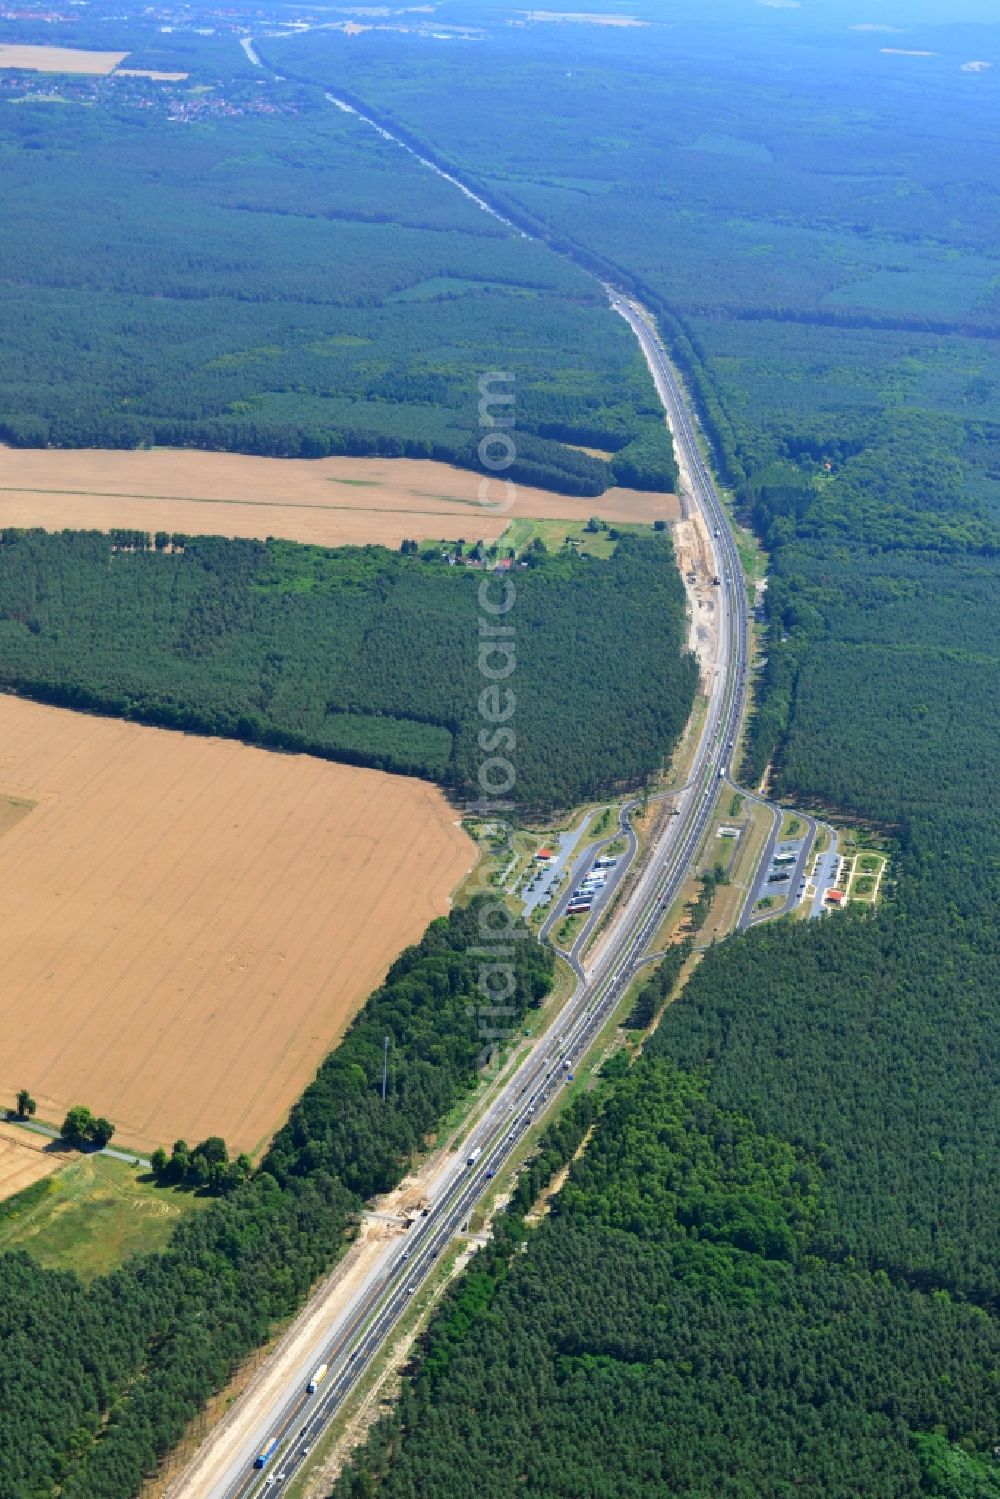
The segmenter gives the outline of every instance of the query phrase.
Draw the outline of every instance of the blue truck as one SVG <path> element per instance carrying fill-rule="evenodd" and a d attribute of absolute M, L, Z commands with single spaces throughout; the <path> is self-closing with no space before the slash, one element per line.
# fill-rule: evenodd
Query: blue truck
<path fill-rule="evenodd" d="M 253 1467 L 258 1470 L 263 1469 L 274 1454 L 278 1446 L 278 1436 L 272 1436 L 258 1454 L 254 1461 Z"/>

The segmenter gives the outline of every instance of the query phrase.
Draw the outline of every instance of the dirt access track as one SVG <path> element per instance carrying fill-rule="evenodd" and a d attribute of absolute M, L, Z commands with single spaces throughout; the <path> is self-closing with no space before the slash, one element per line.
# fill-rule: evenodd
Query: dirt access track
<path fill-rule="evenodd" d="M 218 1133 L 236 1150 L 259 1150 L 400 950 L 449 906 L 449 893 L 472 865 L 475 850 L 439 790 L 414 779 L 73 713 L 0 695 L 0 797 L 13 799 L 18 815 L 0 823 L 0 905 L 4 913 L 4 980 L 0 994 L 0 1102 L 27 1086 L 37 1100 L 39 1117 L 59 1122 L 68 1106 L 81 1102 L 116 1123 L 117 1143 L 143 1149 Z"/>
<path fill-rule="evenodd" d="M 0 448 L 0 526 L 107 529 L 115 527 L 258 538 L 272 536 L 324 545 L 380 544 L 397 548 L 403 539 L 496 541 L 513 517 L 581 521 L 594 513 L 612 524 L 675 519 L 679 509 L 674 496 L 614 488 L 597 498 L 574 498 L 518 484 L 511 508 L 500 509 L 508 494 L 502 480 L 490 478 L 486 505 L 478 499 L 484 475 L 428 460 L 346 458 L 286 459 L 186 450 L 103 451 Z"/>

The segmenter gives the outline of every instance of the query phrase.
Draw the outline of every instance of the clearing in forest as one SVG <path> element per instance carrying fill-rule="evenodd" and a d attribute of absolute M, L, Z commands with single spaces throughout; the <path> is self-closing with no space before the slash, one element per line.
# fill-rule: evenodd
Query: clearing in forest
<path fill-rule="evenodd" d="M 54 46 L 0 43 L 0 69 L 18 69 L 50 73 L 107 75 L 128 56 L 127 52 L 92 51 Z"/>
<path fill-rule="evenodd" d="M 4 918 L 4 982 L 0 1000 L 0 1101 L 26 1086 L 37 1100 L 39 1117 L 59 1123 L 68 1106 L 81 1102 L 117 1124 L 117 1143 L 143 1149 L 220 1133 L 234 1150 L 257 1150 L 280 1123 L 350 1019 L 402 948 L 448 907 L 449 893 L 470 867 L 474 851 L 439 789 L 413 779 L 73 713 L 0 695 L 0 794 L 36 805 L 0 837 L 0 901 Z"/>
<path fill-rule="evenodd" d="M 85 1281 L 114 1269 L 132 1254 L 163 1251 L 181 1217 L 203 1209 L 210 1200 L 191 1191 L 155 1186 L 148 1172 L 140 1172 L 125 1162 L 103 1154 L 80 1154 L 74 1150 L 56 1155 L 44 1187 L 9 1203 L 0 1221 L 0 1253 L 25 1249 L 46 1268 L 76 1271 Z"/>
<path fill-rule="evenodd" d="M 403 539 L 496 541 L 512 518 L 528 517 L 577 523 L 595 514 L 612 523 L 646 523 L 678 516 L 675 497 L 614 487 L 598 498 L 576 498 L 518 484 L 513 508 L 506 512 L 478 502 L 483 475 L 430 460 L 357 458 L 288 459 L 188 450 L 116 451 L 0 448 L 0 526 L 110 530 L 116 528 L 256 538 L 275 537 L 330 546 L 378 544 L 397 548 Z M 502 482 L 491 478 L 488 499 L 502 502 L 506 493 Z"/>

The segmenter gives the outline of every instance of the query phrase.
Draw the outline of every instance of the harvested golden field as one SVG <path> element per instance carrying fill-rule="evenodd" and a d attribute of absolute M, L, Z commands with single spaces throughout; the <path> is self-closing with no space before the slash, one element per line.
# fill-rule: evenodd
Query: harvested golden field
<path fill-rule="evenodd" d="M 50 73 L 107 75 L 128 56 L 127 52 L 90 51 L 54 46 L 0 43 L 0 69 L 21 69 Z"/>
<path fill-rule="evenodd" d="M 0 1123 L 0 1200 L 8 1198 L 66 1165 L 75 1156 L 75 1152 L 58 1148 L 53 1140 L 14 1125 Z"/>
<path fill-rule="evenodd" d="M 679 512 L 675 497 L 614 488 L 598 499 L 577 499 L 519 485 L 513 509 L 502 514 L 478 503 L 480 475 L 429 460 L 342 458 L 302 460 L 183 450 L 127 451 L 0 448 L 0 526 L 108 529 L 112 527 L 262 538 L 272 536 L 324 545 L 375 544 L 397 547 L 404 538 L 496 541 L 511 517 L 580 521 L 595 513 L 612 523 L 673 519 Z M 490 498 L 503 499 L 503 485 L 491 480 Z"/>
<path fill-rule="evenodd" d="M 0 695 L 0 795 L 36 805 L 0 836 L 0 905 L 4 914 L 4 980 L 0 994 L 0 1101 L 27 1086 L 37 1100 L 39 1117 L 58 1122 L 71 1104 L 83 1103 L 117 1124 L 117 1143 L 143 1149 L 218 1132 L 236 1149 L 256 1150 L 279 1124 L 343 1028 L 399 952 L 448 906 L 449 893 L 470 867 L 475 852 L 440 791 L 420 781 L 88 716 Z"/>

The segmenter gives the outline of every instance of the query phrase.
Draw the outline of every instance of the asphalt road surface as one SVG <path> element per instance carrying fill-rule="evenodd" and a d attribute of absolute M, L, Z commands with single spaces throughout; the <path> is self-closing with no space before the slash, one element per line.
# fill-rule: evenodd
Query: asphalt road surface
<path fill-rule="evenodd" d="M 553 857 L 541 872 L 541 876 L 534 891 L 530 887 L 521 893 L 525 918 L 546 900 L 552 886 L 561 882 L 568 866 L 574 859 L 577 847 L 584 838 L 594 814 L 592 808 L 587 808 L 575 826 L 551 838 L 549 842 Z"/>
<path fill-rule="evenodd" d="M 824 905 L 824 897 L 827 890 L 835 885 L 839 864 L 838 845 L 837 834 L 831 829 L 827 829 L 830 840 L 826 849 L 818 857 L 815 876 L 816 891 L 809 917 L 816 918 L 826 913 L 830 909 Z"/>
<path fill-rule="evenodd" d="M 753 923 L 773 919 L 791 912 L 800 902 L 805 880 L 809 854 L 813 846 L 816 833 L 816 821 L 804 814 L 798 814 L 807 831 L 802 839 L 785 839 L 778 843 L 778 836 L 785 814 L 778 808 L 772 808 L 774 815 L 773 825 L 759 863 L 745 904 L 738 923 L 738 930 L 744 931 Z M 794 864 L 789 866 L 787 883 L 769 882 L 769 874 L 774 873 L 773 861 L 776 853 L 793 851 L 797 854 Z M 761 913 L 754 914 L 756 903 L 766 894 L 777 900 L 780 896 L 780 903 Z"/>
<path fill-rule="evenodd" d="M 587 914 L 569 951 L 554 943 L 573 968 L 579 981 L 584 979 L 582 955 L 603 913 L 609 908 L 619 884 L 631 866 L 638 851 L 638 840 L 630 821 L 630 813 L 639 802 L 631 802 L 620 810 L 618 828 L 608 837 L 588 847 L 575 863 L 565 889 L 539 930 L 539 941 L 550 940 L 557 925 L 564 919 L 566 908 L 572 901 L 573 894 L 604 850 L 624 836 L 627 848 L 617 857 L 617 864 L 604 871 L 607 881 L 593 897 L 591 910 Z"/>

